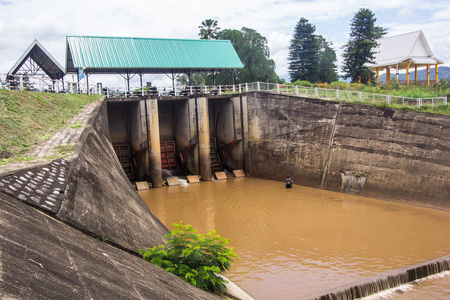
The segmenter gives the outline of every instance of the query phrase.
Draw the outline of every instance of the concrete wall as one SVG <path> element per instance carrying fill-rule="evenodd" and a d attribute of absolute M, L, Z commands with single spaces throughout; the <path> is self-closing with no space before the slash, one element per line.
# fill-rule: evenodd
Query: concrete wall
<path fill-rule="evenodd" d="M 174 128 L 174 102 L 170 101 L 162 102 L 164 101 L 158 101 L 159 126 L 160 130 L 160 141 L 169 141 L 174 140 L 175 131 Z"/>
<path fill-rule="evenodd" d="M 65 173 L 67 183 L 59 211 L 56 214 L 57 218 L 66 222 L 79 229 L 104 238 L 120 247 L 135 251 L 139 248 L 151 247 L 163 243 L 162 235 L 168 232 L 167 228 L 155 217 L 138 195 L 124 173 L 110 142 L 106 103 L 103 103 L 90 121 L 75 149 L 68 168 Z"/>
<path fill-rule="evenodd" d="M 251 166 L 253 175 L 282 181 L 288 174 L 299 184 L 341 191 L 349 191 L 368 196 L 397 201 L 402 201 L 432 207 L 450 209 L 450 126 L 450 116 L 378 108 L 369 106 L 263 93 L 249 93 L 248 101 L 249 140 L 251 144 Z"/>

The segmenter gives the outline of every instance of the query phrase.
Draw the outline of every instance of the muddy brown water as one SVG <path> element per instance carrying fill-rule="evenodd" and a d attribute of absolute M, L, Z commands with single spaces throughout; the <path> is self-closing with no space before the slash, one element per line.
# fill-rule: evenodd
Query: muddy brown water
<path fill-rule="evenodd" d="M 256 299 L 303 299 L 321 294 L 361 278 L 372 276 L 382 272 L 420 263 L 450 254 L 450 213 L 442 211 L 395 203 L 296 185 L 291 189 L 285 189 L 282 182 L 247 177 L 223 180 L 140 191 L 140 195 L 156 216 L 172 231 L 171 224 L 181 221 L 192 226 L 202 234 L 214 229 L 223 237 L 231 239 L 231 244 L 240 258 L 225 275 Z"/>

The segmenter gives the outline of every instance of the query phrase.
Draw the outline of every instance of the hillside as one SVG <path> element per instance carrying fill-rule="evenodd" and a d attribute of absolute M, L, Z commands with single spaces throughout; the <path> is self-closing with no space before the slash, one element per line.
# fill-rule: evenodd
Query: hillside
<path fill-rule="evenodd" d="M 53 131 L 65 125 L 66 120 L 78 114 L 81 109 L 87 104 L 102 97 L 99 95 L 86 95 L 64 94 L 45 93 L 22 91 L 11 91 L 0 88 L 0 159 L 15 157 L 22 155 L 28 150 L 30 146 L 51 137 Z"/>

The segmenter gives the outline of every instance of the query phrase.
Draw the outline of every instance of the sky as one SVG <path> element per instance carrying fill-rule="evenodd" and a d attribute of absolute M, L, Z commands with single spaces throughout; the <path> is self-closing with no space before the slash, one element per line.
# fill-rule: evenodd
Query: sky
<path fill-rule="evenodd" d="M 351 21 L 355 13 L 361 8 L 369 8 L 377 17 L 376 25 L 386 28 L 389 36 L 422 30 L 435 57 L 445 61 L 444 66 L 450 66 L 450 0 L 329 0 L 289 1 L 267 0 L 229 0 L 225 1 L 211 0 L 167 0 L 163 1 L 141 0 L 0 0 L 0 77 L 4 80 L 4 76 L 36 38 L 64 68 L 65 64 L 65 36 L 70 35 L 198 39 L 199 26 L 204 19 L 216 19 L 221 29 L 239 29 L 245 26 L 254 29 L 267 38 L 271 56 L 276 63 L 276 71 L 279 76 L 289 81 L 288 68 L 288 48 L 297 22 L 303 17 L 316 26 L 316 34 L 321 35 L 332 43 L 338 57 L 338 66 L 340 70 L 342 58 L 342 46 L 348 42 Z M 170 79 L 165 75 L 146 75 L 143 81 L 151 81 L 155 85 L 170 85 Z M 124 81 L 119 75 L 100 76 L 99 75 L 91 81 L 105 81 L 119 85 Z"/>

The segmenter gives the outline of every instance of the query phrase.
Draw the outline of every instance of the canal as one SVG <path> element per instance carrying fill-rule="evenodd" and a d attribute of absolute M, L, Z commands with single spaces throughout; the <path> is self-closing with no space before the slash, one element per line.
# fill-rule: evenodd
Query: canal
<path fill-rule="evenodd" d="M 231 244 L 240 258 L 225 275 L 256 299 L 303 299 L 326 292 L 350 282 L 386 271 L 412 265 L 450 254 L 450 213 L 442 211 L 406 205 L 296 185 L 291 189 L 285 189 L 282 182 L 247 177 L 238 178 L 140 191 L 140 195 L 156 216 L 172 231 L 171 224 L 181 221 L 192 226 L 202 234 L 214 229 L 220 235 L 231 240 Z"/>

